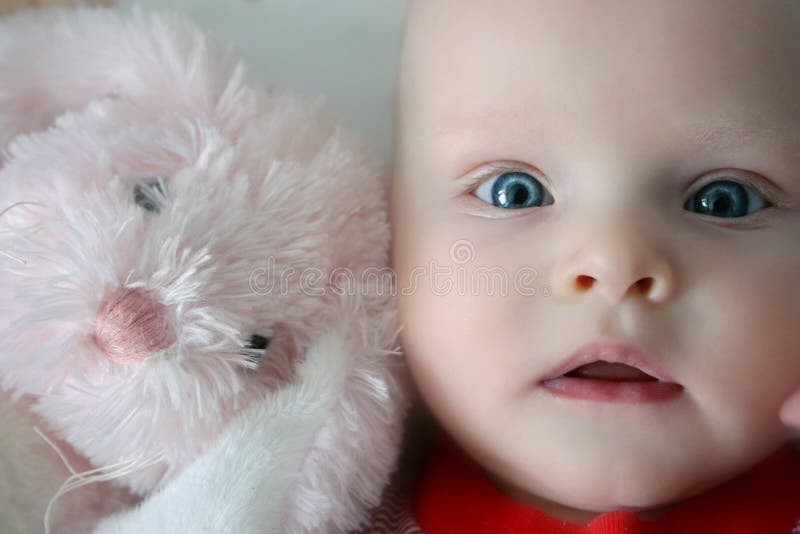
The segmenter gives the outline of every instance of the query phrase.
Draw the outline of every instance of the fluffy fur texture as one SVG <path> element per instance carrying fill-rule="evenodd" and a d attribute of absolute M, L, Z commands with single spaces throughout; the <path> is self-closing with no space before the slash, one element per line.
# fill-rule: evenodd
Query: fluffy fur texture
<path fill-rule="evenodd" d="M 0 381 L 18 403 L 1 408 L 18 431 L 0 434 L 3 441 L 29 440 L 31 416 L 50 434 L 143 502 L 137 508 L 104 522 L 102 532 L 337 532 L 356 527 L 377 500 L 397 457 L 406 403 L 403 368 L 394 347 L 397 327 L 385 271 L 389 238 L 381 166 L 316 105 L 288 93 L 263 89 L 247 79 L 243 66 L 230 51 L 181 18 L 137 11 L 78 9 L 24 13 L 0 22 L 0 146 L 4 146 L 0 185 Z M 1 450 L 0 469 L 17 470 L 0 480 L 22 480 L 34 457 L 19 457 L 13 442 Z M 31 511 L 43 512 L 42 489 L 30 488 Z M 93 502 L 107 489 L 97 484 L 77 489 Z M 54 523 L 77 533 L 75 518 L 63 513 Z M 19 512 L 1 501 L 0 518 L 4 524 Z"/>

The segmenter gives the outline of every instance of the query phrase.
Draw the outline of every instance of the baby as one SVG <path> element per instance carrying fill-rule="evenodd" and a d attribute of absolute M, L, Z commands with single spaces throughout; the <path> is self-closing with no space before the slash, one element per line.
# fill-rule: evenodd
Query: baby
<path fill-rule="evenodd" d="M 795 0 L 504 0 L 419 0 L 411 2 L 400 85 L 396 166 L 392 192 L 393 260 L 399 283 L 404 349 L 421 396 L 447 437 L 477 466 L 482 479 L 438 467 L 448 456 L 433 457 L 414 502 L 416 517 L 425 532 L 501 532 L 512 524 L 537 532 L 602 522 L 622 528 L 669 523 L 675 532 L 716 532 L 722 515 L 733 525 L 762 525 L 736 532 L 790 532 L 800 515 L 800 485 L 800 456 L 789 446 L 792 430 L 778 418 L 783 404 L 800 386 L 800 340 L 797 307 L 800 294 L 800 3 Z M 437 476 L 430 472 L 458 473 L 449 490 L 463 498 L 460 509 L 449 505 L 447 491 L 425 489 Z M 701 524 L 689 505 L 717 503 Z"/>

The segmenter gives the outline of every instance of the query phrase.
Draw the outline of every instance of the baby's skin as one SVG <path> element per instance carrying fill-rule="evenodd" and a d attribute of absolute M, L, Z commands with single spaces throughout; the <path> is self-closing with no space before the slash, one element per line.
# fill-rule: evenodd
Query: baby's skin
<path fill-rule="evenodd" d="M 793 0 L 616 0 L 604 3 L 579 0 L 416 0 L 410 7 L 399 98 L 396 169 L 392 190 L 393 260 L 402 292 L 399 299 L 406 356 L 422 398 L 441 425 L 507 495 L 568 521 L 584 524 L 603 511 L 627 509 L 646 519 L 660 516 L 673 505 L 745 472 L 789 441 L 792 430 L 780 420 L 781 406 L 800 386 L 800 66 L 800 2 Z M 601 354 L 608 362 L 640 349 L 646 359 L 585 367 L 570 382 L 562 365 L 576 350 L 595 342 L 624 344 Z"/>

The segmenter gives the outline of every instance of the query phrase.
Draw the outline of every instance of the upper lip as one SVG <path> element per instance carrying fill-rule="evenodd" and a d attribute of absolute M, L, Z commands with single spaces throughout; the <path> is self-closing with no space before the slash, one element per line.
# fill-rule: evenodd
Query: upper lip
<path fill-rule="evenodd" d="M 598 361 L 604 361 L 610 363 L 620 363 L 635 367 L 661 381 L 671 383 L 675 381 L 657 364 L 650 358 L 644 350 L 636 346 L 618 342 L 598 341 L 586 344 L 580 347 L 547 373 L 543 381 L 559 377 L 581 366 Z"/>

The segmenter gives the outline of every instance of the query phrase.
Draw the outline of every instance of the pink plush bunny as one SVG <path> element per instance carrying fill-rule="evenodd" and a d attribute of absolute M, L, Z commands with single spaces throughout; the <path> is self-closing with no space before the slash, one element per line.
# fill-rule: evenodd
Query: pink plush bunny
<path fill-rule="evenodd" d="M 183 19 L 144 12 L 82 9 L 24 13 L 0 22 L 0 146 L 5 147 L 0 174 L 0 383 L 8 393 L 0 409 L 0 429 L 0 483 L 23 504 L 26 496 L 13 489 L 29 483 L 30 500 L 24 510 L 0 501 L 0 522 L 39 529 L 46 504 L 41 489 L 54 481 L 24 482 L 37 460 L 12 456 L 17 438 L 30 442 L 34 422 L 62 448 L 98 468 L 97 480 L 112 480 L 114 491 L 75 473 L 66 486 L 85 496 L 86 513 L 75 515 L 75 503 L 53 517 L 56 532 L 74 532 L 137 498 L 145 499 L 137 508 L 105 521 L 104 531 L 223 532 L 343 531 L 357 526 L 377 500 L 397 457 L 405 405 L 402 368 L 394 348 L 396 329 L 387 259 L 389 241 L 381 166 L 317 106 L 285 92 L 270 92 L 249 81 L 235 56 Z M 46 465 L 58 459 L 53 449 L 32 455 Z M 48 475 L 62 481 L 68 474 L 63 468 Z"/>

